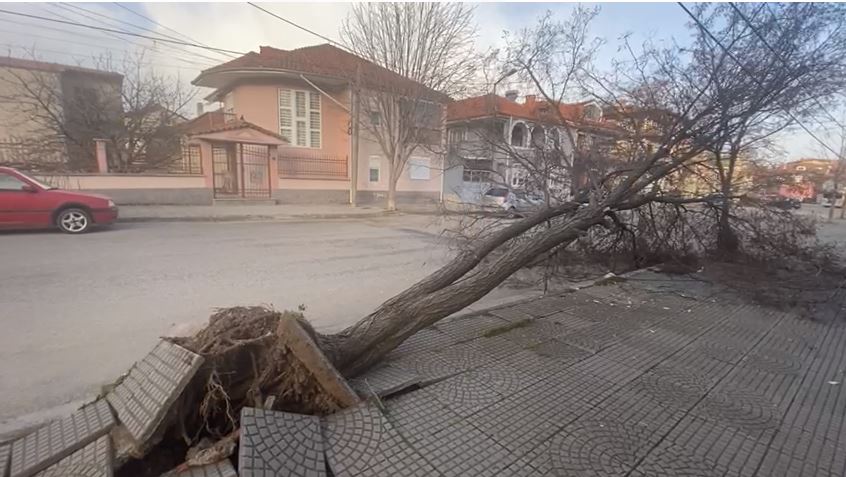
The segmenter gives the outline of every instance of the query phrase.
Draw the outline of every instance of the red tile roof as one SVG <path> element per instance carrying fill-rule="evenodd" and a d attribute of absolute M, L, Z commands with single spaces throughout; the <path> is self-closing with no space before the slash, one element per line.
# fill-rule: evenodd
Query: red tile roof
<path fill-rule="evenodd" d="M 185 123 L 179 125 L 179 129 L 185 134 L 192 136 L 247 128 L 255 130 L 283 141 L 287 143 L 289 141 L 278 134 L 254 124 L 241 118 L 227 120 L 225 114 L 220 110 L 205 113 Z"/>
<path fill-rule="evenodd" d="M 616 125 L 606 121 L 589 120 L 584 117 L 585 107 L 589 102 L 557 104 L 562 116 L 560 116 L 550 107 L 553 103 L 541 100 L 532 95 L 526 96 L 525 102 L 519 103 L 501 96 L 489 94 L 455 101 L 448 104 L 447 111 L 447 121 L 463 121 L 495 116 L 506 117 L 512 117 L 547 124 L 557 124 L 561 122 L 561 117 L 566 121 L 584 126 L 609 129 L 617 129 Z"/>
<path fill-rule="evenodd" d="M 359 68 L 363 86 L 371 89 L 395 91 L 405 93 L 422 91 L 433 100 L 448 101 L 448 97 L 421 84 L 362 58 L 329 44 L 321 44 L 292 50 L 284 50 L 261 45 L 259 53 L 251 52 L 225 63 L 202 71 L 193 83 L 201 85 L 203 78 L 224 71 L 276 69 L 330 77 L 345 80 L 353 80 Z"/>
<path fill-rule="evenodd" d="M 117 79 L 124 77 L 119 73 L 81 67 L 19 58 L 9 57 L 0 57 L 0 67 L 4 67 L 55 73 L 74 72 L 111 77 Z"/>

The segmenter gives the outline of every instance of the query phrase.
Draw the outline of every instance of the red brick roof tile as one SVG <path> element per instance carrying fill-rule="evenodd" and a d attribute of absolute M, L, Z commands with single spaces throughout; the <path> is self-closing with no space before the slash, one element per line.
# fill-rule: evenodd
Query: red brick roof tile
<path fill-rule="evenodd" d="M 292 50 L 284 50 L 261 45 L 259 53 L 250 52 L 238 58 L 205 70 L 194 80 L 195 85 L 201 83 L 204 77 L 220 72 L 238 70 L 250 70 L 277 69 L 330 77 L 338 79 L 351 80 L 356 76 L 357 68 L 359 68 L 363 87 L 380 90 L 391 90 L 403 93 L 415 93 L 421 90 L 433 100 L 448 101 L 448 97 L 421 84 L 362 58 L 329 44 L 321 44 Z"/>

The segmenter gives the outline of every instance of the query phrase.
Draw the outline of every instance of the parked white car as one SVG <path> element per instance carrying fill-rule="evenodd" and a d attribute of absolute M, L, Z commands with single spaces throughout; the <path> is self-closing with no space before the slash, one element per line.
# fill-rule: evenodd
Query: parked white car
<path fill-rule="evenodd" d="M 541 206 L 543 202 L 542 198 L 520 194 L 516 194 L 508 189 L 503 187 L 495 187 L 488 190 L 482 198 L 482 208 L 496 212 L 503 212 L 509 217 L 519 217 Z"/>

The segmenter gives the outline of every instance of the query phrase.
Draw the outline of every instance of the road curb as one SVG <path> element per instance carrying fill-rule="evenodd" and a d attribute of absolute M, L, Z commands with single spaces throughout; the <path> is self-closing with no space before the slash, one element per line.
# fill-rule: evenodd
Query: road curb
<path fill-rule="evenodd" d="M 380 217 L 395 215 L 401 215 L 404 213 L 384 212 L 378 212 L 376 213 L 350 214 L 309 214 L 285 216 L 253 215 L 198 216 L 154 217 L 122 217 L 117 222 L 124 223 L 171 222 L 242 222 L 246 221 L 259 222 L 296 222 L 312 220 L 331 220 Z"/>

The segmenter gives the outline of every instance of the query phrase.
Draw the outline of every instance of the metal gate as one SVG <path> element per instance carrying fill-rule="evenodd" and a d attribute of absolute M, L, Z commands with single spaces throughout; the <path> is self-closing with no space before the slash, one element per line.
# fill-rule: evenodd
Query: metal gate
<path fill-rule="evenodd" d="M 270 184 L 269 150 L 268 146 L 238 143 L 231 144 L 217 144 L 212 146 L 214 195 L 215 198 L 233 198 L 260 199 L 271 198 Z"/>

